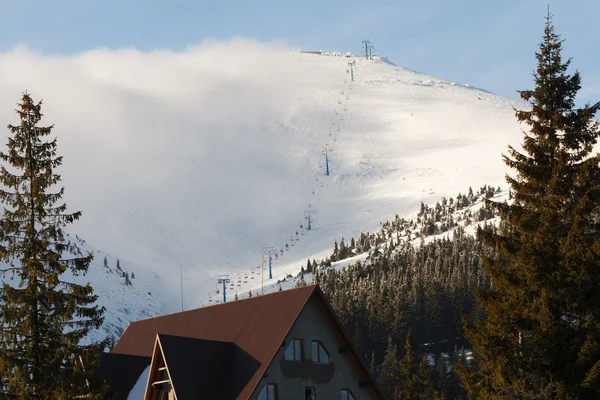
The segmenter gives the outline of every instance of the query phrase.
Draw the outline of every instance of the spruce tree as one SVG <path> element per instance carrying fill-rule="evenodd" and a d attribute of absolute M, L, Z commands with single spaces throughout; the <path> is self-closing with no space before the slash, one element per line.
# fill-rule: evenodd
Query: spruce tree
<path fill-rule="evenodd" d="M 399 367 L 399 363 L 397 355 L 397 350 L 396 346 L 393 342 L 391 335 L 388 338 L 388 342 L 383 361 L 380 367 L 380 372 L 377 379 L 378 382 L 384 392 L 389 399 L 395 398 L 396 391 L 400 376 Z"/>
<path fill-rule="evenodd" d="M 60 202 L 65 189 L 56 187 L 61 178 L 54 170 L 62 164 L 62 157 L 56 155 L 57 139 L 47 140 L 54 126 L 42 127 L 37 125 L 41 118 L 41 102 L 35 104 L 28 93 L 24 93 L 16 111 L 20 118 L 20 125 L 8 125 L 11 134 L 8 139 L 7 152 L 0 152 L 3 164 L 0 168 L 0 196 L 4 209 L 0 225 L 0 260 L 8 265 L 0 271 L 2 277 L 17 278 L 14 287 L 3 281 L 0 292 L 0 391 L 4 396 L 22 399 L 66 399 L 86 395 L 97 398 L 85 382 L 93 381 L 90 368 L 83 370 L 77 361 L 82 349 L 79 345 L 91 329 L 99 328 L 103 321 L 104 309 L 95 305 L 97 297 L 89 283 L 84 286 L 71 282 L 64 275 L 68 272 L 74 275 L 85 274 L 92 260 L 92 253 L 79 257 L 69 256 L 79 252 L 66 239 L 62 228 L 80 218 L 81 212 L 67 213 L 67 204 Z"/>
<path fill-rule="evenodd" d="M 600 244 L 600 231 L 597 223 L 600 209 L 600 156 L 591 154 L 600 132 L 593 118 L 600 107 L 600 103 L 575 108 L 575 97 L 581 86 L 579 73 L 567 74 L 571 60 L 562 61 L 562 41 L 556 33 L 548 12 L 542 41 L 536 54 L 535 89 L 519 92 L 522 99 L 530 104 L 530 109 L 516 112 L 517 120 L 527 125 L 521 153 L 510 145 L 503 161 L 516 171 L 516 176 L 506 176 L 515 200 L 510 204 L 487 201 L 500 212 L 502 227 L 498 232 L 479 230 L 478 235 L 485 245 L 484 266 L 492 281 L 492 289 L 478 293 L 478 299 L 486 312 L 485 318 L 467 326 L 468 337 L 477 353 L 480 371 L 476 373 L 463 372 L 463 379 L 470 392 L 484 398 L 600 398 Z"/>
<path fill-rule="evenodd" d="M 405 354 L 400 363 L 400 376 L 401 378 L 399 394 L 400 394 L 399 399 L 414 399 L 416 400 L 421 398 L 422 391 L 419 367 L 419 362 L 416 351 L 414 347 L 413 339 L 411 330 L 409 330 L 406 336 L 405 343 Z"/>

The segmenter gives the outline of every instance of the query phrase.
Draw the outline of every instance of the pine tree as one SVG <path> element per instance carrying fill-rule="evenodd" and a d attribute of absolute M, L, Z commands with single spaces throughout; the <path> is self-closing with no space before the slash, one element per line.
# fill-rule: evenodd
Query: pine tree
<path fill-rule="evenodd" d="M 375 350 L 372 351 L 372 352 L 370 364 L 370 369 L 372 373 L 376 378 L 377 375 L 377 366 L 376 361 Z"/>
<path fill-rule="evenodd" d="M 41 119 L 41 102 L 35 104 L 28 93 L 24 93 L 16 111 L 20 118 L 20 125 L 7 125 L 12 135 L 8 137 L 7 152 L 0 152 L 0 159 L 5 163 L 0 169 L 0 180 L 4 187 L 0 191 L 4 209 L 0 225 L 0 259 L 9 266 L 2 271 L 2 276 L 18 277 L 18 285 L 13 287 L 3 282 L 0 292 L 0 375 L 3 379 L 0 390 L 5 396 L 23 399 L 57 399 L 72 398 L 89 393 L 85 381 L 91 382 L 92 370 L 79 368 L 76 360 L 82 349 L 79 345 L 91 329 L 99 328 L 103 321 L 104 309 L 95 305 L 97 297 L 89 283 L 84 286 L 70 282 L 62 276 L 68 271 L 74 275 L 85 274 L 94 256 L 90 253 L 82 257 L 73 257 L 68 254 L 79 252 L 73 245 L 68 245 L 63 230 L 65 226 L 79 219 L 81 212 L 67 213 L 66 204 L 60 202 L 64 192 L 63 188 L 52 191 L 60 181 L 60 176 L 53 171 L 62 164 L 62 157 L 56 155 L 57 140 L 46 141 L 54 126 L 42 127 L 36 126 Z M 92 399 L 101 395 L 93 393 Z"/>
<path fill-rule="evenodd" d="M 435 394 L 435 388 L 436 382 L 435 382 L 433 370 L 429 364 L 429 356 L 427 352 L 421 360 L 419 367 L 419 399 L 433 399 Z"/>
<path fill-rule="evenodd" d="M 334 242 L 334 246 L 333 253 L 331 259 L 331 261 L 337 261 L 338 259 L 338 246 L 337 239 L 335 239 Z"/>
<path fill-rule="evenodd" d="M 117 270 L 122 271 L 120 264 L 120 260 L 118 259 L 117 258 L 116 268 Z"/>
<path fill-rule="evenodd" d="M 108 263 L 106 255 L 104 258 L 103 264 L 105 268 L 108 268 Z"/>
<path fill-rule="evenodd" d="M 399 398 L 404 399 L 421 399 L 421 389 L 418 357 L 415 350 L 411 330 L 409 330 L 406 336 L 405 343 L 405 354 L 400 363 L 400 373 L 401 381 L 400 385 Z"/>
<path fill-rule="evenodd" d="M 593 117 L 600 108 L 600 103 L 576 109 L 574 99 L 581 86 L 579 72 L 567 75 L 570 59 L 565 62 L 561 58 L 562 41 L 555 31 L 548 12 L 542 42 L 536 55 L 538 65 L 534 76 L 536 89 L 520 91 L 521 98 L 531 104 L 531 110 L 516 112 L 517 119 L 528 126 L 523 145 L 523 153 L 509 146 L 509 155 L 503 157 L 507 165 L 516 170 L 516 177 L 506 177 L 515 199 L 512 205 L 487 201 L 500 212 L 503 228 L 498 232 L 479 230 L 478 235 L 486 245 L 484 265 L 492 280 L 492 289 L 478 294 L 478 299 L 486 311 L 486 319 L 467 325 L 468 336 L 478 355 L 481 372 L 464 374 L 463 379 L 469 390 L 481 398 L 598 398 L 600 394 L 600 293 L 600 229 L 597 223 L 600 207 L 600 156 L 590 154 L 600 132 Z"/>
<path fill-rule="evenodd" d="M 391 399 L 395 398 L 396 390 L 399 380 L 399 363 L 397 355 L 397 350 L 396 346 L 393 342 L 391 335 L 388 335 L 388 342 L 383 361 L 377 380 L 387 398 Z"/>

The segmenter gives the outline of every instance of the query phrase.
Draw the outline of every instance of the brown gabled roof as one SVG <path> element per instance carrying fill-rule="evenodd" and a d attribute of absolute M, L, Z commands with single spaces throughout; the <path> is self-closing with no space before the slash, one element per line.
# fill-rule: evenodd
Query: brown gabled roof
<path fill-rule="evenodd" d="M 342 343 L 346 343 L 353 356 L 352 361 L 380 398 L 384 398 L 363 359 L 357 352 L 341 322 L 325 298 L 321 290 L 315 284 L 302 287 L 202 308 L 132 322 L 124 332 L 112 353 L 152 357 L 157 334 L 234 343 L 248 355 L 260 364 L 235 399 L 248 400 L 278 351 L 282 343 L 309 299 L 316 294 L 324 307 L 323 311 L 328 315 Z"/>
<path fill-rule="evenodd" d="M 157 333 L 191 338 L 229 342 L 233 342 L 261 364 L 239 394 L 237 399 L 248 399 L 304 306 L 313 293 L 315 286 L 312 285 L 221 304 L 132 322 L 127 328 L 111 353 L 151 357 Z"/>

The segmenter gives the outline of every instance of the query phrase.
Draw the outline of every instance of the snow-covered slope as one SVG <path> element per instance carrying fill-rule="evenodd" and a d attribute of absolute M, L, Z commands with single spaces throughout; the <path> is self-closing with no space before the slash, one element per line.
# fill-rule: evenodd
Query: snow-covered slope
<path fill-rule="evenodd" d="M 515 102 L 469 86 L 449 82 L 396 66 L 384 60 L 296 54 L 247 42 L 232 42 L 227 50 L 219 53 L 208 44 L 180 53 L 97 50 L 70 58 L 34 56 L 26 52 L 2 55 L 0 67 L 20 63 L 24 72 L 11 75 L 10 90 L 0 94 L 0 118 L 5 124 L 16 120 L 10 113 L 19 91 L 29 88 L 35 98 L 44 97 L 46 123 L 54 123 L 65 165 L 61 171 L 70 206 L 83 211 L 83 219 L 71 229 L 95 247 L 119 256 L 126 266 L 139 265 L 134 284 L 143 286 L 134 299 L 98 272 L 90 276 L 100 295 L 117 299 L 108 306 L 119 313 L 112 322 L 180 309 L 179 268 L 183 264 L 185 308 L 197 307 L 216 297 L 218 274 L 230 274 L 240 294 L 260 285 L 261 278 L 271 284 L 306 264 L 306 259 L 329 256 L 334 239 L 376 230 L 383 220 L 417 211 L 420 200 L 430 203 L 481 184 L 504 185 L 505 168 L 500 158 L 508 143 L 518 146 L 522 135 L 514 116 Z M 273 280 L 260 275 L 261 245 L 274 246 L 280 255 L 273 265 Z M 71 73 L 51 79 L 40 70 L 39 76 L 30 73 L 35 62 L 62 66 Z M 313 230 L 307 231 L 306 210 L 311 206 Z M 324 149 L 328 149 L 330 175 L 326 177 Z M 160 276 L 160 292 L 144 288 L 158 284 L 152 274 Z M 348 61 L 355 61 L 353 82 L 350 77 Z M 141 304 L 146 308 L 127 315 Z M 143 272 L 149 280 L 139 284 Z"/>

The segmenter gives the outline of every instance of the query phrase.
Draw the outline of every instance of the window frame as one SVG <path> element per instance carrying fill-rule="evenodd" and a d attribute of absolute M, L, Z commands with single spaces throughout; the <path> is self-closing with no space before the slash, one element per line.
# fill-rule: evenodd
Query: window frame
<path fill-rule="evenodd" d="M 265 383 L 264 387 L 263 388 L 257 397 L 258 400 L 264 391 L 265 392 L 266 398 L 266 400 L 278 400 L 278 387 L 277 383 Z M 273 387 L 274 391 L 274 398 L 270 398 L 269 395 L 269 387 Z"/>
<path fill-rule="evenodd" d="M 290 343 L 284 352 L 284 359 L 288 361 L 299 362 L 303 362 L 304 360 L 304 339 L 298 338 L 293 338 Z M 291 347 L 292 345 L 293 359 L 288 359 L 286 356 L 287 351 L 290 345 Z M 296 349 L 296 342 L 300 342 L 300 356 L 301 357 L 297 358 Z"/>
<path fill-rule="evenodd" d="M 346 400 L 356 400 L 356 398 L 353 393 L 351 389 L 347 388 L 342 388 L 340 392 L 340 393 L 342 397 L 344 393 L 347 395 Z M 342 399 L 343 400 L 343 396 Z"/>
<path fill-rule="evenodd" d="M 330 364 L 332 363 L 330 354 L 327 350 L 322 341 L 318 340 L 312 340 L 311 346 L 311 356 L 313 363 L 318 364 Z M 328 362 L 322 362 L 321 359 L 321 355 L 320 350 L 322 349 L 325 354 L 326 354 L 328 358 Z M 312 351 L 313 350 L 312 346 L 313 342 L 317 344 L 317 352 L 316 354 L 317 358 L 316 362 L 314 357 L 315 355 Z"/>

